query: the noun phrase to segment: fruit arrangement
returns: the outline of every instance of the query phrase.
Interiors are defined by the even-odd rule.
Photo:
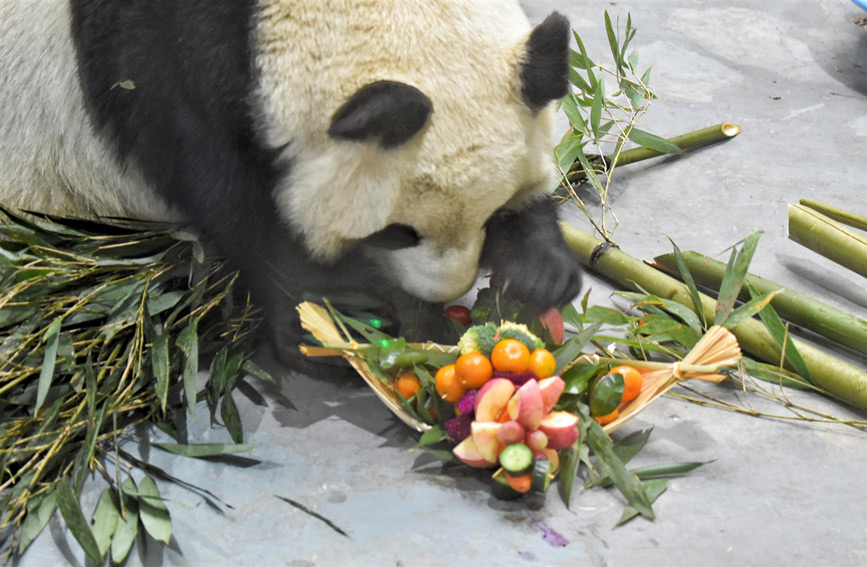
[[[387,335],[379,321],[361,312],[350,318],[326,303],[326,307],[304,302],[298,308],[303,325],[320,344],[301,347],[306,356],[343,356],[358,372],[388,408],[405,423],[422,433],[419,445],[442,457],[481,469],[492,469],[492,495],[504,499],[517,499],[534,492],[545,492],[554,478],[567,507],[579,467],[585,463],[593,475],[602,474],[621,491],[635,512],[652,518],[651,499],[638,477],[627,470],[609,434],[680,381],[692,378],[717,382],[725,377],[717,369],[735,365],[741,356],[735,338],[724,328],[713,326],[680,361],[670,362],[625,359],[584,353],[585,346],[603,322],[590,322],[588,313],[567,312],[571,326],[586,328],[564,341],[564,318],[557,310],[531,319],[515,311],[515,320],[491,320],[503,313],[503,303],[487,311],[483,300],[478,300],[472,311],[451,307],[446,314],[461,332],[457,346],[413,342]],[[435,448],[446,443],[448,452]]]

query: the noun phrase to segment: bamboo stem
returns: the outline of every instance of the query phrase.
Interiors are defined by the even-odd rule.
[[[753,286],[762,294],[779,291],[770,303],[782,318],[827,337],[837,343],[845,345],[867,356],[867,321],[826,304],[776,283],[748,273],[744,280]],[[726,268],[726,264],[694,252],[686,251],[682,255],[696,283],[718,291]],[[673,254],[666,254],[655,258],[656,265],[678,278],[678,272]],[[740,292],[739,299],[746,301],[750,299],[749,293],[745,285]]]
[[[572,227],[561,223],[561,228],[567,243],[582,263],[620,285],[635,290],[643,289],[658,296],[691,306],[692,302],[686,285],[628,255],[615,247],[603,249],[603,242]],[[863,410],[867,410],[867,373],[796,340],[798,350],[809,369],[816,384],[838,398]],[[782,352],[760,320],[748,319],[731,329],[743,350],[762,360],[772,363],[778,363]],[[708,320],[713,320],[717,301],[700,293],[703,311]]]
[[[852,227],[867,231],[867,217],[862,216],[852,212],[844,210],[834,206],[810,199],[800,199],[799,204],[819,212],[838,222],[845,224]]]
[[[738,135],[742,129],[739,125],[731,123],[723,123],[677,136],[667,139],[686,152],[715,143],[728,140]],[[617,157],[617,166],[627,165],[663,155],[662,152],[643,147],[638,147],[621,152]],[[570,171],[570,175],[578,174],[582,168],[581,163],[577,162]],[[592,164],[596,164],[602,161],[598,156],[588,156]],[[614,156],[604,156],[605,163],[610,163]]]
[[[789,238],[794,241],[867,278],[867,237],[861,235],[815,210],[794,204],[789,204]]]

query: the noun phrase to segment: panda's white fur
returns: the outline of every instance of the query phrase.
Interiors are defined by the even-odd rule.
[[[288,11],[284,0],[263,0],[257,29],[258,43],[272,47],[255,58],[261,73],[260,101],[269,144],[276,148],[295,140],[285,151],[295,164],[293,172],[278,188],[277,204],[302,232],[313,255],[329,261],[339,256],[351,240],[364,237],[395,221],[412,226],[423,236],[422,245],[409,249],[378,252],[381,260],[409,292],[432,301],[444,301],[463,294],[475,280],[486,220],[521,189],[521,198],[551,189],[551,108],[535,113],[522,102],[519,72],[531,27],[516,2],[351,2],[351,10],[341,1],[300,2]],[[392,151],[326,137],[331,116],[361,87],[380,80],[397,81],[416,87],[430,98],[434,109],[427,128],[411,142]],[[401,30],[400,35],[375,33],[385,23]]]
[[[580,268],[558,231],[553,205],[541,198],[553,183],[551,102],[567,91],[568,22],[556,15],[533,30],[516,2],[433,0],[134,0],[114,3],[97,0],[0,0],[0,205],[69,216],[118,216],[191,221],[246,275],[246,283],[269,314],[272,330],[289,342],[300,338],[297,323],[280,321],[311,286],[325,293],[340,289],[372,290],[391,302],[396,292],[368,270],[368,256],[376,260],[389,280],[424,302],[442,302],[463,294],[476,279],[481,258],[519,298],[541,309],[570,300],[580,289]],[[398,114],[396,130],[380,114],[345,110],[361,99],[381,103]],[[424,325],[432,305],[414,306],[407,308]],[[376,237],[395,227],[400,245],[387,245]],[[366,126],[341,130],[344,112]]]
[[[174,220],[178,218],[148,186],[133,163],[119,164],[109,143],[95,135],[85,108],[70,30],[69,5],[63,0],[0,1],[0,204],[19,209],[90,218],[108,216],[163,220]]]

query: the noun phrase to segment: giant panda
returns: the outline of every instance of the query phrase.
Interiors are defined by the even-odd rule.
[[[301,336],[293,308],[307,291],[323,294],[360,290],[386,299],[405,321],[418,321],[418,335],[437,326],[443,312],[434,306],[464,294],[476,280],[480,266],[490,270],[508,294],[541,311],[570,301],[581,289],[580,267],[558,231],[556,211],[546,192],[552,188],[552,103],[567,93],[569,22],[556,12],[532,29],[517,2],[462,2],[454,0],[27,0],[0,2],[0,200],[6,207],[82,217],[116,216],[183,221],[198,227],[204,238],[239,269],[255,301],[264,307],[272,336],[291,365],[301,363],[293,347]]]

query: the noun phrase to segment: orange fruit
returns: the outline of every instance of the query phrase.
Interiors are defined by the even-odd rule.
[[[435,375],[435,388],[438,394],[446,401],[454,403],[460,400],[466,392],[460,380],[456,378],[455,365],[451,364],[440,368]]]
[[[397,375],[395,382],[395,386],[398,392],[404,399],[408,399],[415,395],[421,388],[420,380],[416,374],[412,372],[404,372]]]
[[[629,402],[636,398],[640,393],[642,384],[642,374],[635,368],[630,366],[622,365],[611,369],[612,373],[620,374],[624,380],[624,389],[621,402]]]
[[[616,420],[619,415],[619,409],[615,409],[614,411],[604,416],[596,416],[594,417],[599,424],[600,425],[605,425],[612,422]]]
[[[469,352],[460,356],[455,363],[455,373],[465,388],[470,389],[474,389],[481,388],[485,383],[491,379],[493,372],[493,368],[490,361],[481,352]]]
[[[552,353],[545,349],[535,349],[530,355],[529,370],[533,372],[539,380],[553,376],[556,368],[556,361]]]
[[[516,339],[506,339],[497,343],[494,347],[491,353],[491,361],[495,370],[502,372],[524,372],[528,370],[530,366],[530,353],[528,348],[520,341]]]

